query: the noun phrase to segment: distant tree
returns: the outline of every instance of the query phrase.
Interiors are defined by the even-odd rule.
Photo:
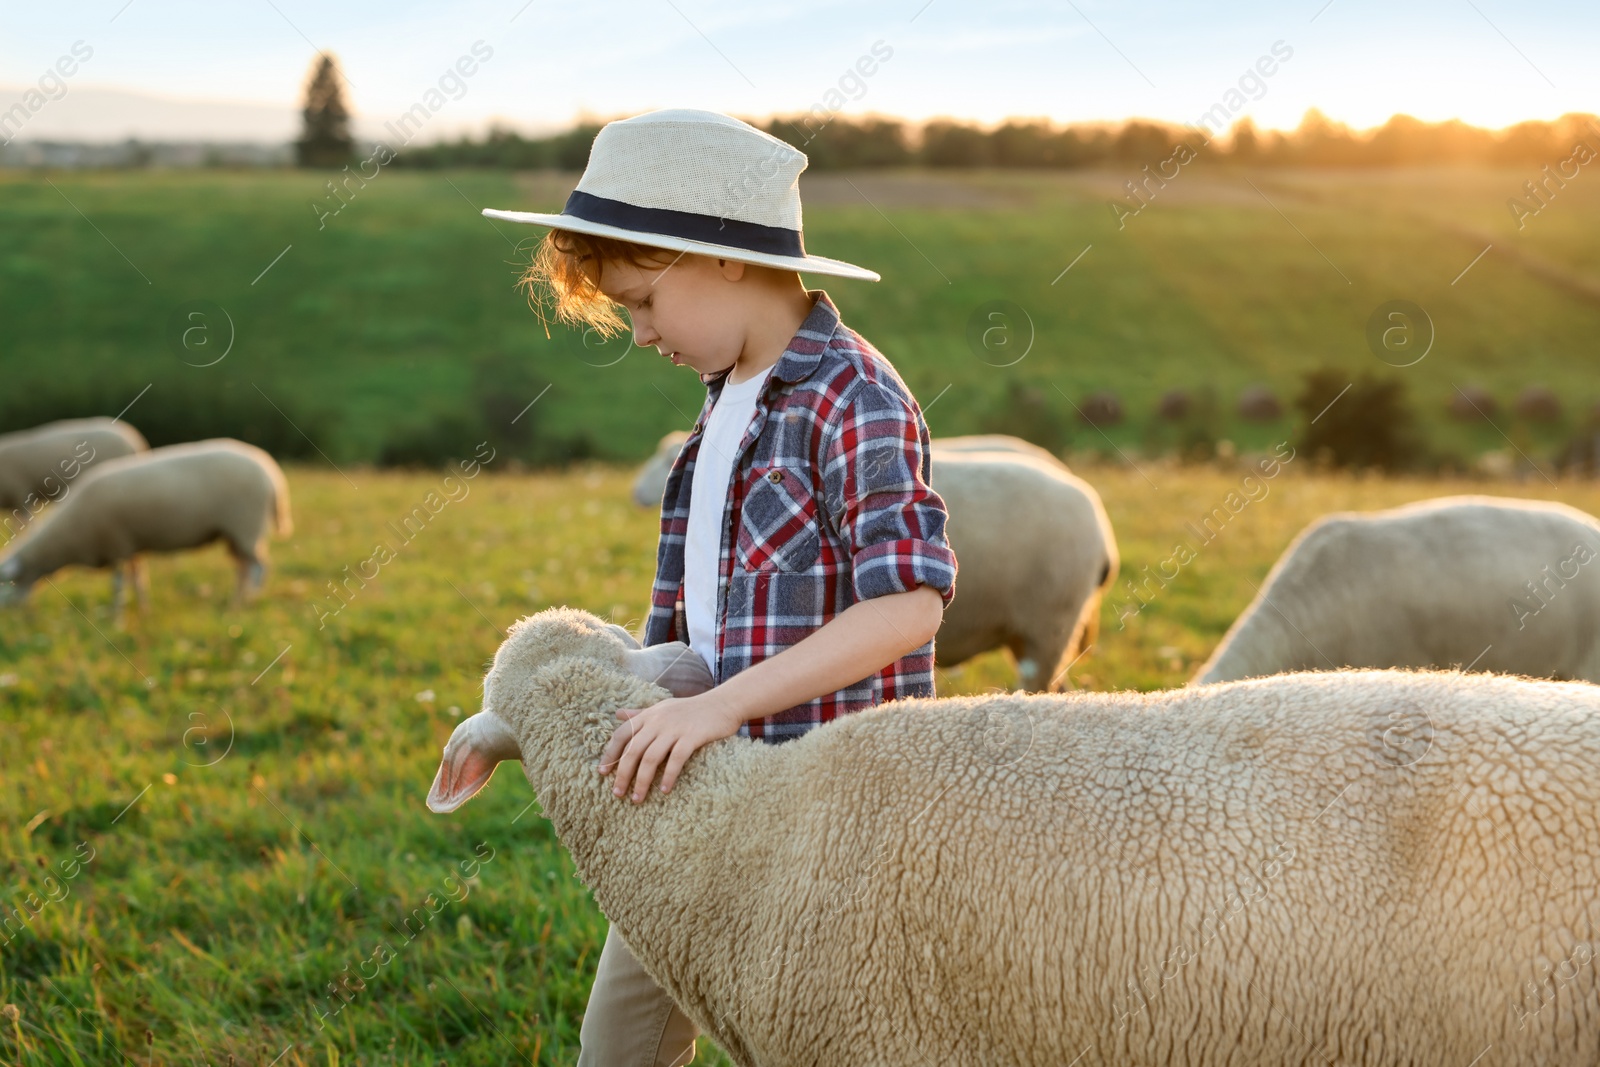
[[[1179,130],[1155,123],[1134,120],[1125,123],[1116,138],[1114,149],[1115,156],[1120,162],[1138,165],[1146,163],[1153,164],[1172,155],[1175,145],[1186,136]]]
[[[912,159],[904,123],[899,120],[887,120],[874,117],[855,119],[834,115],[820,116],[803,113],[795,116],[774,118],[764,127],[765,131],[806,153],[811,171],[907,165]]]
[[[922,132],[921,160],[925,165],[964,167],[988,165],[992,161],[990,136],[974,125],[946,120],[934,120],[924,126]]]
[[[556,135],[552,140],[553,157],[557,168],[569,171],[581,171],[586,168],[593,142],[602,126],[591,122],[580,124],[568,132]]]
[[[999,127],[991,136],[994,163],[1004,167],[1042,167],[1058,163],[1056,135],[1048,122],[1036,121],[1011,120]]]
[[[1518,123],[1495,134],[1495,142],[1488,155],[1490,161],[1497,164],[1520,165],[1545,163],[1563,159],[1573,144],[1561,138],[1558,131],[1548,122],[1531,120]]]
[[[1368,162],[1362,152],[1362,143],[1355,138],[1351,129],[1346,124],[1335,122],[1315,107],[1308,109],[1290,139],[1297,163],[1310,166],[1343,166]]]
[[[303,135],[296,145],[298,164],[303,167],[342,167],[352,160],[354,147],[349,128],[349,115],[333,56],[329,53],[321,53],[313,65],[313,73],[307,88],[303,110]]]
[[[1379,378],[1365,372],[1353,383],[1344,371],[1321,367],[1306,374],[1294,406],[1308,420],[1297,443],[1298,450],[1333,466],[1393,470],[1424,465],[1429,459],[1403,384],[1399,378]]]
[[[1241,163],[1255,163],[1260,155],[1260,139],[1254,122],[1247,116],[1234,123],[1230,135],[1230,157]]]
[[[1102,162],[1110,157],[1114,143],[1113,135],[1101,125],[1083,124],[1064,128],[1055,136],[1055,160],[1062,166],[1084,166]]]

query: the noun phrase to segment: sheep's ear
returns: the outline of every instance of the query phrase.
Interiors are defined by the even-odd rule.
[[[603,625],[607,631],[618,637],[629,649],[637,650],[642,647],[637,639],[626,628],[614,623],[607,623]]]
[[[457,726],[445,747],[439,768],[427,798],[427,806],[436,813],[448,813],[458,808],[486,785],[501,760],[521,760],[520,745],[508,726],[491,711],[484,711],[470,717]]]
[[[671,642],[626,652],[625,657],[628,668],[637,678],[666,689],[676,697],[687,697],[702,693],[714,687],[715,680],[700,655],[681,642]]]

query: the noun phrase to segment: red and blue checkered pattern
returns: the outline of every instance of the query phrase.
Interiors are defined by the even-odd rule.
[[[890,363],[868,341],[841,323],[838,310],[824,290],[810,290],[814,307],[774,367],[739,445],[723,521],[714,676],[719,683],[799,642],[853,603],[926,585],[939,590],[947,604],[953,595],[958,563],[946,540],[944,502],[930,487],[929,433],[917,403]],[[708,398],[668,477],[663,500],[657,568],[644,644],[688,639],[683,604],[684,549],[693,473],[706,419],[720,392],[726,373],[707,379]],[[740,734],[774,743],[792,739],[837,716],[899,698],[934,695],[932,640],[867,679],[829,695],[741,725]]]

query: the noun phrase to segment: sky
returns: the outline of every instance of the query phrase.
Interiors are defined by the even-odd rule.
[[[445,99],[418,140],[480,132],[493,120],[532,134],[663,107],[707,108],[754,119],[818,108],[852,118],[876,113],[920,121],[941,115],[991,125],[1013,116],[1071,122],[1139,117],[1191,123],[1245,79],[1248,99],[1232,118],[1248,115],[1262,128],[1293,128],[1310,106],[1359,129],[1379,125],[1395,112],[1494,127],[1576,111],[1600,112],[1600,3],[1561,2],[1530,5],[1504,0],[1290,0],[1197,4],[1190,0],[988,0],[811,0],[626,0],[622,2],[331,0],[119,0],[42,4],[0,0],[0,112],[45,77],[52,97],[29,118],[19,137],[283,140],[295,135],[297,103],[315,53],[326,48],[339,57],[359,135],[375,136],[445,79]],[[74,49],[90,52],[58,91],[46,72]],[[466,56],[470,78],[449,73]],[[1271,76],[1250,76],[1264,56]],[[854,73],[864,56],[872,75]]]

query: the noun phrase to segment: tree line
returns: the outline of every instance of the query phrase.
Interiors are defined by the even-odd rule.
[[[1106,164],[1141,165],[1186,149],[1187,159],[1202,155],[1258,166],[1386,167],[1424,165],[1583,165],[1600,154],[1600,121],[1594,114],[1570,113],[1552,121],[1530,120],[1501,129],[1479,128],[1458,120],[1430,123],[1399,113],[1377,128],[1359,132],[1312,107],[1292,131],[1260,131],[1248,117],[1235,122],[1222,137],[1207,127],[1139,120],[1058,125],[1045,119],[1011,119],[993,128],[946,119],[917,123],[887,116],[847,117],[820,106],[806,112],[748,122],[807,153],[811,170],[920,166],[1065,169]],[[511,128],[493,124],[484,136],[405,147],[395,157],[395,165],[420,168],[471,167],[581,171],[601,122],[591,120],[546,137],[526,137]],[[336,168],[352,160],[355,148],[336,59],[328,52],[315,58],[305,91],[302,137],[295,144],[301,166]]]
[[[1311,108],[1294,131],[1260,131],[1248,118],[1235,122],[1224,139],[1203,128],[1141,120],[1060,125],[1043,120],[1011,120],[992,128],[947,119],[918,124],[892,118],[795,115],[750,123],[807,153],[811,170],[920,166],[1065,169],[1115,163],[1139,165],[1168,155],[1180,144],[1198,154],[1258,166],[1386,167],[1420,165],[1540,165],[1600,151],[1600,120],[1593,114],[1571,113],[1552,121],[1531,120],[1498,130],[1472,126],[1459,120],[1431,123],[1398,113],[1380,127],[1360,132]],[[455,167],[582,170],[600,122],[587,122],[547,137],[526,137],[504,126],[493,126],[481,139],[468,137],[407,148],[399,153],[394,165],[422,168]]]

